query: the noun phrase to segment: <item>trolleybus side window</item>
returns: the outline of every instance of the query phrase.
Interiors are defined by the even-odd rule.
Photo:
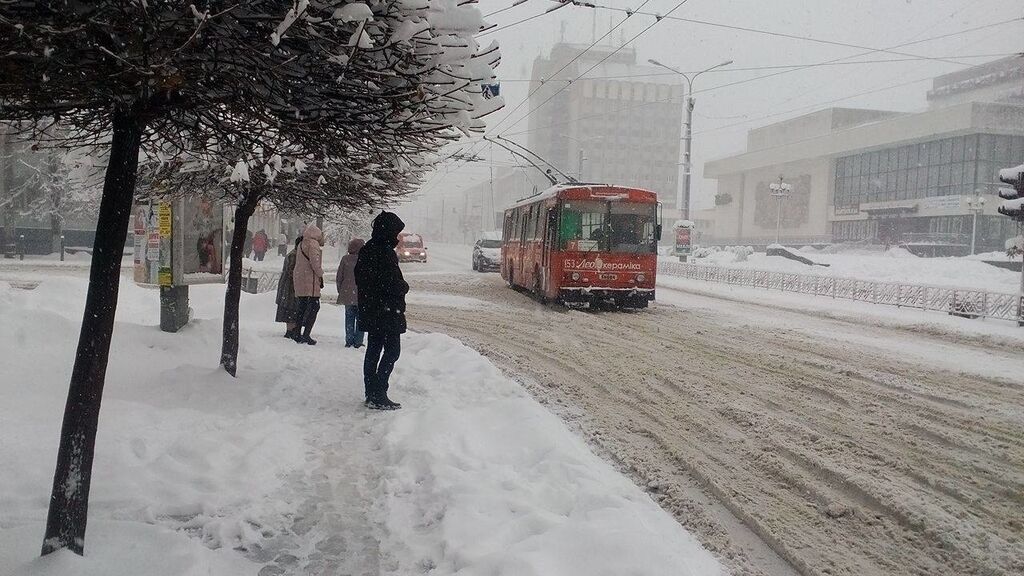
[[[599,201],[567,201],[562,204],[561,224],[559,232],[559,244],[562,250],[579,251],[593,251],[606,250],[608,234],[606,218],[608,209],[607,203]]]
[[[528,224],[525,236],[527,240],[532,240],[536,238],[537,226],[537,209],[539,206],[535,204],[529,207],[528,218]]]

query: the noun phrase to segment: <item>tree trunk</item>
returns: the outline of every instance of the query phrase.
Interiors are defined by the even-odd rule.
[[[230,254],[230,261],[225,298],[222,339],[221,365],[231,376],[236,377],[239,340],[239,310],[241,283],[242,262],[249,220],[254,213],[259,200],[258,195],[254,193],[247,193],[235,209],[235,217]]]
[[[138,115],[125,110],[118,110],[113,113],[113,134],[100,205],[90,271],[90,280],[81,329],[63,420],[58,454],[42,551],[43,556],[64,547],[83,555],[92,467],[99,412],[117,303],[121,261],[137,174],[139,147],[144,124]]]

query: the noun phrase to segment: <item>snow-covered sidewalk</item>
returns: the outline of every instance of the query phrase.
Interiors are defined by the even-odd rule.
[[[67,386],[86,286],[84,278],[45,277],[35,290],[21,290],[0,282],[0,397],[0,560],[0,574],[133,574],[411,574],[719,574],[717,561],[642,491],[599,458],[561,422],[479,354],[442,334],[410,334],[403,340],[403,356],[393,377],[394,397],[407,407],[395,413],[373,413],[362,408],[361,353],[342,347],[342,313],[337,307],[324,306],[318,326],[319,346],[300,346],[281,338],[281,327],[273,323],[273,294],[243,295],[240,377],[234,380],[216,368],[223,286],[192,287],[193,323],[176,335],[158,331],[157,292],[124,281],[98,437],[85,559],[64,552],[37,559]]]

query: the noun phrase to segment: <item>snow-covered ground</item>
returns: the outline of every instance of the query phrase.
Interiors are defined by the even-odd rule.
[[[1024,545],[1020,536],[1018,489],[1024,479],[1022,430],[1024,330],[1009,322],[972,320],[947,315],[659,276],[658,299],[648,310],[624,312],[563,310],[507,288],[497,275],[468,272],[468,247],[438,247],[427,266],[407,266],[414,293],[431,294],[409,312],[414,327],[455,335],[500,365],[641,485],[707,547],[718,552],[735,575],[772,576],[803,574],[926,574],[940,576],[1024,573]],[[435,306],[444,297],[490,302],[491,306]]]
[[[326,304],[317,325],[318,347],[299,346],[281,338],[281,327],[273,323],[273,294],[242,295],[240,373],[234,380],[217,368],[223,286],[195,286],[190,291],[195,320],[177,335],[158,331],[157,292],[123,281],[97,445],[85,559],[65,552],[38,559],[60,424],[87,281],[84,277],[40,275],[37,288],[24,291],[0,280],[0,398],[0,574],[164,575],[235,574],[591,574],[718,574],[718,562],[644,492],[596,456],[553,415],[476,352],[441,334],[408,334],[393,380],[393,397],[406,405],[396,413],[369,412],[362,407],[361,354],[342,347],[342,313]],[[432,306],[476,307],[474,299],[421,295]]]
[[[740,268],[841,277],[884,282],[898,282],[916,284],[925,284],[1012,293],[1019,291],[1020,273],[987,264],[978,257],[938,258],[919,258],[902,249],[894,248],[886,252],[856,252],[826,253],[810,248],[795,252],[817,263],[829,264],[829,266],[810,266],[779,256],[768,256],[764,253],[756,253],[748,257],[746,261],[738,262],[734,253],[727,251],[716,252],[705,258],[693,258],[690,262]],[[662,256],[665,261],[677,262],[678,258]],[[1001,259],[1006,260],[1005,253]]]

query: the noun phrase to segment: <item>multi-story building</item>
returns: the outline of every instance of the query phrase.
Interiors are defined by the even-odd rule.
[[[705,176],[719,180],[711,230],[704,236],[705,243],[765,245],[774,241],[777,233],[784,244],[855,242],[915,247],[924,252],[955,254],[968,251],[973,233],[978,251],[1001,250],[1006,238],[1017,233],[1017,226],[997,213],[996,170],[1024,161],[1024,101],[1020,100],[1023,60],[1018,57],[977,68],[975,82],[963,72],[936,78],[929,96],[934,106],[925,112],[909,114],[875,110],[831,108],[750,131],[745,153],[705,163]],[[769,185],[781,178],[793,188],[786,197],[773,196]],[[1016,86],[1004,86],[1006,78],[1016,78]],[[979,90],[972,94],[964,90],[972,86]],[[978,197],[987,200],[980,208]]]
[[[657,192],[667,212],[674,217],[679,173],[683,91],[679,77],[665,74],[662,69],[638,65],[635,51],[631,48],[591,47],[562,43],[554,45],[548,57],[537,58],[533,64],[527,147],[581,181],[637,186]],[[583,79],[570,82],[582,75]]]

